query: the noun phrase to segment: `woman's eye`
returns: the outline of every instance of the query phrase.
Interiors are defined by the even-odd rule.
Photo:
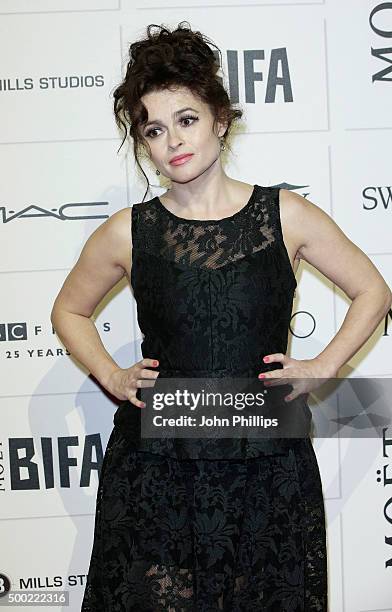
[[[158,129],[156,128],[154,128],[150,130],[144,135],[147,137],[155,137],[151,135],[154,133],[152,132],[154,132]]]
[[[187,120],[192,120],[192,123],[186,125],[186,127],[187,127],[193,123],[193,120],[198,120],[199,118],[195,116],[191,115],[189,115],[182,117],[180,120],[180,122],[189,121]],[[153,133],[157,131],[160,128],[151,128],[145,135],[146,137],[155,138],[154,134]]]
[[[182,116],[181,121],[190,120],[198,120],[198,117],[190,115],[188,115],[183,117]]]
[[[158,129],[159,131],[159,128],[152,128],[146,132],[145,137],[155,137],[154,134]]]

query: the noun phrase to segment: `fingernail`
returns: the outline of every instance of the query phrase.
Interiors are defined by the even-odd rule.
[[[154,366],[157,366],[159,362],[158,360],[154,360],[153,363]]]
[[[260,374],[259,373],[258,378],[265,378],[265,375],[264,374]]]
[[[269,358],[268,357],[264,357],[263,360],[264,362],[268,362],[269,360]]]

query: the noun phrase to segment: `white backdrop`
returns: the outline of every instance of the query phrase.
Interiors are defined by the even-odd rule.
[[[116,408],[58,340],[50,323],[51,304],[89,235],[112,213],[141,200],[146,187],[125,147],[117,154],[120,138],[113,118],[111,92],[121,79],[129,43],[144,35],[148,23],[175,26],[184,19],[211,38],[223,52],[223,69],[233,102],[239,102],[244,110],[245,131],[237,136],[225,170],[232,178],[262,185],[279,185],[299,192],[331,215],[344,231],[370,257],[391,286],[391,216],[392,205],[390,140],[392,125],[392,3],[369,0],[284,0],[249,0],[244,4],[229,0],[189,0],[163,7],[153,0],[0,0],[0,120],[1,298],[0,335],[1,377],[0,400],[0,597],[7,578],[15,590],[69,590],[71,610],[79,610],[91,551],[98,472]],[[321,470],[327,515],[331,612],[392,611],[392,518],[392,468],[381,438],[328,440],[315,437],[314,446]],[[290,338],[291,356],[301,359],[316,356],[339,329],[350,304],[344,293],[303,261],[299,267]],[[123,368],[140,359],[140,336],[132,292],[124,280],[98,306],[94,319],[106,348]],[[391,377],[391,311],[359,353],[340,372],[347,376]],[[155,187],[148,198],[164,193],[152,168],[144,167]]]

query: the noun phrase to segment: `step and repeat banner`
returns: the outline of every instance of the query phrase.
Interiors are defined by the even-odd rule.
[[[51,325],[50,313],[56,295],[90,234],[114,212],[142,200],[146,185],[126,144],[118,154],[121,137],[114,123],[111,93],[123,76],[130,43],[143,36],[150,22],[175,27],[183,20],[212,39],[222,51],[222,69],[230,97],[244,109],[244,130],[235,137],[224,167],[228,175],[253,184],[282,186],[306,197],[326,211],[375,264],[391,287],[392,283],[392,246],[391,242],[392,186],[390,144],[392,125],[392,3],[369,0],[248,0],[243,6],[235,0],[172,1],[163,6],[155,0],[0,0],[0,124],[0,232],[1,309],[0,324],[0,599],[9,589],[30,592],[68,591],[70,611],[79,610],[92,547],[96,493],[101,464],[117,407],[62,344]],[[392,444],[392,428],[385,427],[383,437],[314,437],[313,443],[321,471],[327,516],[330,611],[334,612],[392,611]],[[350,303],[343,292],[315,269],[301,261],[289,337],[290,354],[298,359],[315,357],[340,328]],[[104,345],[121,367],[128,367],[141,358],[135,300],[125,278],[101,302],[93,318]],[[340,371],[342,377],[392,378],[392,320],[390,311],[360,351]],[[144,164],[152,186],[148,199],[167,190],[154,168]]]

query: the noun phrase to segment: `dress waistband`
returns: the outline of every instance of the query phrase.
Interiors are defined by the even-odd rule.
[[[278,368],[280,364],[264,364],[260,363],[244,367],[244,368],[204,369],[168,368],[157,366],[161,377],[167,376],[180,378],[185,377],[193,377],[197,378],[202,377],[214,377],[218,378],[227,376],[232,378],[239,377],[252,377],[256,376],[260,373],[268,370]]]

